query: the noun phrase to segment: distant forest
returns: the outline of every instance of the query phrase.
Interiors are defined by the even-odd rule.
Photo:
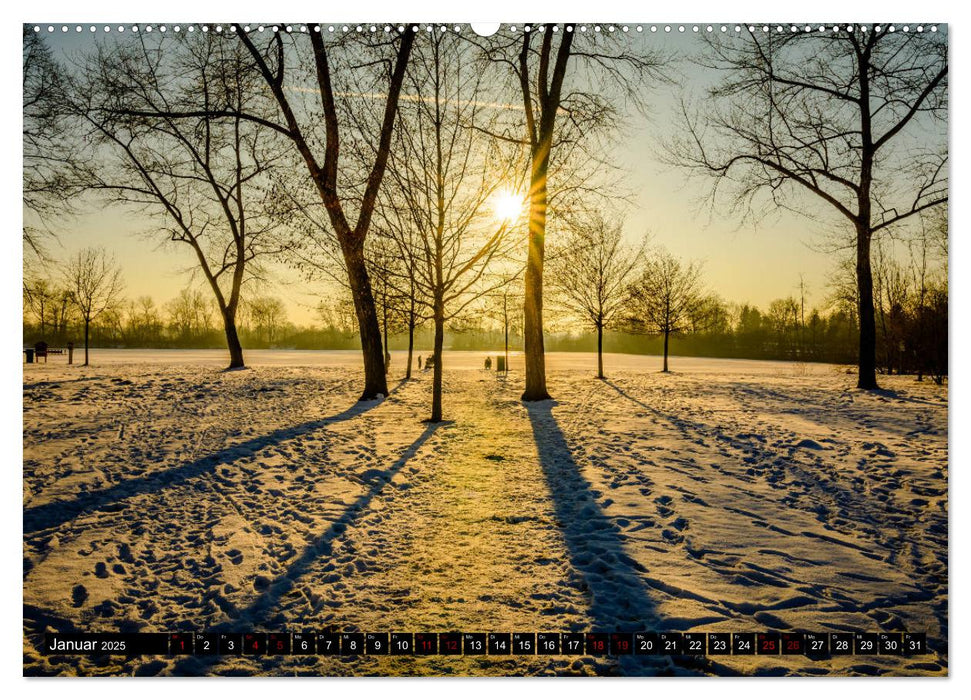
[[[728,304],[709,296],[702,313],[672,338],[670,351],[673,355],[854,364],[858,353],[858,327],[855,300],[835,294],[830,310],[806,309],[797,297],[774,300],[765,310],[749,304]],[[908,285],[906,279],[916,280],[888,261],[889,269],[881,265],[877,288],[883,298],[876,301],[878,336],[877,356],[880,373],[928,375],[939,382],[947,375],[947,288],[940,284]],[[201,292],[184,290],[178,297],[158,307],[150,297],[121,301],[91,326],[92,347],[125,348],[225,348],[225,338],[216,309]],[[348,302],[318,308],[319,324],[299,327],[288,320],[283,302],[273,296],[255,297],[241,311],[240,338],[246,347],[312,350],[360,349],[360,340]],[[55,346],[78,341],[83,330],[68,293],[42,281],[25,292],[24,341],[29,345],[41,339]],[[504,346],[504,328],[488,310],[457,321],[446,331],[445,346],[452,350],[501,351]],[[604,334],[604,352],[661,355],[663,336],[608,329]],[[555,352],[596,352],[598,335],[592,331],[578,332],[573,324],[567,329],[547,333],[547,350]],[[386,328],[390,350],[407,350],[408,337],[398,312],[378,307]],[[433,328],[427,323],[415,330],[415,352],[430,352],[434,342]],[[521,322],[509,324],[509,349],[522,351]]]

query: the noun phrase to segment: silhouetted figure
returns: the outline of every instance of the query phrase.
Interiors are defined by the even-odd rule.
[[[422,368],[422,357],[419,355],[418,354],[417,361],[417,365],[419,370],[423,369]]]
[[[491,357],[487,356],[485,359],[485,369],[487,370],[491,370],[492,364]]]

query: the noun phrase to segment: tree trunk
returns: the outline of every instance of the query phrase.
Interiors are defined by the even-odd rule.
[[[412,278],[410,297],[409,315],[408,324],[408,348],[406,372],[405,379],[411,379],[412,371],[414,341],[415,319],[415,309],[414,282]]]
[[[84,366],[88,366],[89,362],[89,339],[90,319],[86,317],[84,321]],[[45,361],[46,363],[46,356]]]
[[[435,423],[442,421],[442,381],[443,377],[442,354],[444,335],[444,301],[440,298],[436,298],[434,305],[434,321],[435,331],[433,356],[434,360],[433,371],[433,386],[432,409],[430,422]]]
[[[598,324],[597,327],[597,344],[598,366],[598,379],[604,379],[603,362],[603,326]]]
[[[230,363],[228,369],[236,369],[244,367],[243,351],[241,345],[238,335],[235,319],[235,313],[228,310],[222,312],[227,342],[227,346],[230,354]]]
[[[858,291],[859,335],[858,388],[870,390],[878,388],[876,380],[876,334],[873,293],[873,281],[870,256],[872,203],[871,194],[875,148],[873,141],[872,122],[873,115],[870,109],[870,75],[867,63],[861,55],[859,76],[860,84],[861,135],[860,172],[859,187],[857,193],[857,216],[856,220],[857,254],[856,267]]]
[[[382,296],[383,300],[382,305],[382,324],[384,355],[384,369],[386,375],[389,372],[391,359],[388,338],[387,302],[386,290]]]
[[[414,333],[415,327],[414,314],[412,310],[409,320],[408,331],[408,348],[406,374],[405,379],[411,379],[412,373],[413,352],[414,346]]]
[[[506,298],[504,296],[504,341],[505,373],[509,373],[509,333],[508,310]]]
[[[865,227],[858,227],[857,236],[857,257],[856,266],[858,289],[859,331],[859,363],[858,388],[870,390],[878,388],[876,377],[876,332],[873,293],[873,282],[870,255],[870,233]]]
[[[382,340],[369,276],[367,272],[363,251],[363,241],[358,245],[350,243],[342,247],[359,327],[365,375],[365,388],[359,400],[371,400],[388,395]]]
[[[665,329],[664,333],[663,352],[663,367],[662,372],[668,372],[668,361],[669,339],[669,330]]]
[[[525,390],[521,398],[525,401],[539,401],[551,398],[547,390],[545,371],[545,352],[543,332],[543,272],[545,252],[545,238],[547,207],[548,146],[545,158],[539,157],[539,163],[535,162],[538,156],[534,155],[534,163],[531,179],[531,188],[528,255],[524,284],[524,344],[525,366]]]

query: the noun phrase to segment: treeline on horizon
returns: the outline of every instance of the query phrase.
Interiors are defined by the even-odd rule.
[[[942,382],[947,372],[948,32],[906,33],[877,26],[800,32],[700,33],[681,49],[614,31],[614,25],[541,24],[479,37],[459,27],[403,25],[345,33],[313,26],[200,25],[201,32],[112,34],[68,56],[61,40],[24,25],[24,339],[83,342],[85,365],[89,346],[226,347],[231,370],[245,367],[244,349],[264,347],[360,347],[364,372],[361,401],[387,397],[390,354],[408,336],[404,379],[433,329],[430,422],[443,420],[443,348],[488,345],[524,351],[523,402],[548,400],[545,351],[597,346],[597,377],[605,377],[603,351],[662,352],[664,372],[672,354],[854,362],[859,390],[878,390],[877,373],[913,372]],[[693,183],[699,203],[748,227],[787,211],[813,221],[814,243],[832,255],[830,295],[806,309],[805,290],[760,309],[726,303],[702,279],[703,260],[680,260],[627,223],[640,203],[631,173],[610,156],[630,149],[633,139],[646,139],[660,167],[672,167]],[[92,246],[56,260],[51,243],[65,241],[75,216],[107,209],[135,215],[132,233],[193,257],[189,271],[205,292],[190,291],[159,309],[151,299],[125,300],[121,266],[109,248]],[[265,295],[280,264],[304,282],[329,286],[318,328],[298,328],[287,321],[283,303]],[[670,129],[649,128],[659,90],[670,91],[676,109]],[[710,81],[687,80],[691,68],[704,67]],[[738,273],[758,276],[759,262]],[[718,254],[714,242],[700,256]]]
[[[713,299],[704,317],[696,319],[696,326],[677,334],[670,349],[672,355],[683,356],[854,364],[858,351],[858,326],[851,302],[829,310],[805,309],[798,299],[789,297],[772,301],[765,310],[750,304],[729,304]],[[158,307],[150,297],[122,301],[91,326],[92,348],[225,349],[225,336],[216,310],[201,292],[183,290],[179,296]],[[876,304],[878,319],[878,362],[881,373],[928,375],[940,384],[947,373],[947,288],[931,285],[927,290],[898,288]],[[360,339],[349,314],[338,314],[339,304],[319,310],[320,324],[298,325],[288,321],[284,304],[270,295],[250,300],[241,313],[240,341],[251,349],[360,350]],[[45,284],[26,297],[23,333],[26,346],[42,340],[55,347],[78,341],[82,323],[72,308],[69,293]],[[446,330],[445,347],[451,350],[502,353],[505,343],[504,328],[494,325],[472,325],[467,320]],[[655,355],[663,353],[663,336],[608,329],[604,334],[604,352]],[[547,334],[546,347],[551,352],[597,352],[597,333],[572,329],[555,330]],[[427,323],[415,330],[414,352],[430,353],[434,344],[434,331]],[[408,333],[394,322],[388,337],[389,350],[408,350]],[[520,353],[524,345],[520,328],[514,324],[509,333],[509,349]]]

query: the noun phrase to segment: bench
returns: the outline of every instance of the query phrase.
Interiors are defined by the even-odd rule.
[[[68,364],[73,364],[73,356],[74,344],[70,341],[65,348],[51,348],[45,341],[39,341],[31,348],[25,348],[23,352],[25,353],[27,364],[33,363],[43,357],[46,364],[48,355],[67,355],[68,359]]]

